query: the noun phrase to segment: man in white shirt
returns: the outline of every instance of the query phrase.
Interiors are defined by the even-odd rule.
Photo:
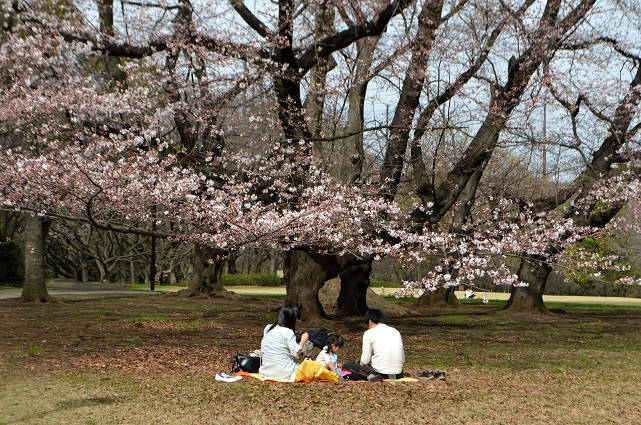
[[[398,379],[403,377],[403,369],[405,358],[402,338],[398,330],[385,324],[386,320],[384,313],[380,310],[376,309],[371,309],[365,314],[365,319],[368,329],[363,336],[362,354],[360,361],[360,365],[350,364],[344,364],[342,368],[351,370],[354,372],[365,372],[368,374],[367,379],[371,381],[379,381],[385,378]]]

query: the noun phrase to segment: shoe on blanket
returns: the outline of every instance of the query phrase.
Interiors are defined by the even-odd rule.
[[[415,373],[415,376],[420,379],[428,379],[426,380],[435,379],[434,372],[428,369],[424,371]]]
[[[239,381],[243,378],[240,376],[230,376],[226,374],[222,373],[224,374],[216,374],[215,380],[221,382],[226,382],[230,383]]]
[[[446,378],[446,372],[441,370],[436,370],[438,371],[434,372],[434,378],[435,378],[439,380],[445,380]]]
[[[383,381],[383,377],[379,375],[371,374],[369,376],[368,374],[367,380],[370,382],[381,382]]]

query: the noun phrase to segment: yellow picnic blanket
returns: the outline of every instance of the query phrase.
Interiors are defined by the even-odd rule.
[[[235,376],[240,376],[251,377],[259,380],[263,382],[290,382],[292,381],[284,380],[280,380],[263,378],[259,373],[251,373],[243,371],[235,372]]]
[[[297,369],[296,372],[295,382],[333,382],[339,380],[337,374],[330,371],[318,362],[310,360],[304,360]],[[277,382],[292,382],[287,380],[271,379],[262,377],[259,373],[249,373],[241,371],[236,373],[237,376],[249,376],[260,380],[264,382],[266,381]]]

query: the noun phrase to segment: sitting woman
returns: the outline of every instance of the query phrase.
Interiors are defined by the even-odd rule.
[[[268,379],[294,381],[297,369],[299,364],[294,361],[301,351],[303,346],[308,339],[308,332],[302,334],[300,342],[296,343],[295,329],[295,325],[299,315],[299,311],[296,306],[286,303],[281,309],[275,321],[271,324],[266,326],[261,344],[262,354],[262,362],[259,372],[262,377]]]

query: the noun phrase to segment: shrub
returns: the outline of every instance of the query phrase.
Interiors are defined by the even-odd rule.
[[[284,280],[280,278],[275,274],[224,274],[222,277],[223,286],[279,286],[285,284]]]
[[[23,254],[18,244],[13,241],[6,243],[0,243],[0,282],[15,285],[19,285],[23,283],[24,279],[24,259]]]

